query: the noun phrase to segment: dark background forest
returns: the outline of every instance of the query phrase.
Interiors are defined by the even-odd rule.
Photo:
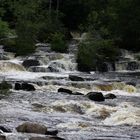
[[[26,55],[32,53],[36,49],[35,44],[40,42],[45,43],[50,43],[52,47],[52,50],[60,52],[67,52],[67,42],[72,39],[71,32],[77,32],[81,34],[85,32],[89,35],[87,39],[79,43],[79,50],[77,55],[77,59],[79,70],[94,70],[94,65],[101,64],[102,61],[108,62],[112,63],[118,59],[120,49],[126,49],[135,52],[140,51],[140,0],[0,0],[0,44],[4,46],[5,50],[15,52],[17,56],[20,55]]]

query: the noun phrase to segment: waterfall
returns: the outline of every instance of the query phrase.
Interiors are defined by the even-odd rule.
[[[0,61],[0,72],[4,72],[13,71],[24,71],[25,70],[23,66],[19,64],[11,63],[13,62],[4,61]]]

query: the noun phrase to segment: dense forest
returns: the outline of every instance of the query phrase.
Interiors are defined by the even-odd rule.
[[[127,49],[133,51],[140,51],[140,0],[0,0],[0,44],[5,46],[5,50],[14,52],[18,55],[26,55],[35,51],[35,44],[39,42],[47,43],[51,43],[52,50],[60,52],[67,52],[67,43],[72,37],[70,33],[73,32],[77,32],[81,34],[85,32],[88,33],[88,37],[83,41],[79,43],[79,50],[77,56],[78,68],[83,71],[94,70],[96,64],[100,65],[99,68],[103,66],[105,61],[106,62],[112,63],[118,59],[119,52],[120,48]]]

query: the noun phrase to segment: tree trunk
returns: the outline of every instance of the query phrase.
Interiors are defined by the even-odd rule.
[[[59,0],[57,0],[56,10],[57,14],[56,18],[58,19],[59,11]]]

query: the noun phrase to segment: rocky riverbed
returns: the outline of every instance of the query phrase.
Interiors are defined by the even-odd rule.
[[[125,69],[129,64],[126,65],[122,68],[119,63],[118,71],[114,72],[100,73],[96,72],[86,73],[81,73],[76,70],[75,52],[72,52],[70,48],[70,54],[63,54],[51,52],[48,47],[39,47],[35,54],[23,58],[19,57],[15,58],[13,54],[4,52],[1,47],[0,74],[0,81],[4,80],[13,85],[9,95],[0,95],[0,140],[62,140],[105,140],[129,140],[133,139],[138,140],[140,139],[140,102],[139,104],[140,96],[140,82],[139,80],[140,76],[139,67],[135,67],[132,71],[127,71]],[[18,129],[16,128],[23,124],[24,125],[22,129]],[[128,55],[130,59],[135,59],[129,55]],[[9,132],[5,131],[6,128]],[[125,58],[127,56],[123,54]]]

